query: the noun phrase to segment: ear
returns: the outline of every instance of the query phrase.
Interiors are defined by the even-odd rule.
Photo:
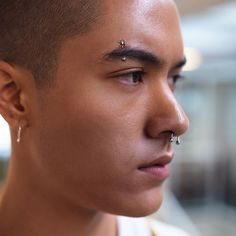
[[[24,71],[20,69],[20,67],[15,66],[0,60],[0,113],[4,119],[8,122],[9,126],[13,129],[17,129],[19,125],[24,126],[27,124],[27,119],[26,114],[27,108],[26,103],[24,97],[25,97],[24,92],[24,86],[25,75]]]

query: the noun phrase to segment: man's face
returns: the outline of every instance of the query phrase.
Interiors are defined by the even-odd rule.
[[[103,23],[96,29],[86,34],[69,39],[63,44],[59,53],[55,87],[48,89],[44,98],[39,101],[39,105],[34,107],[34,115],[31,131],[32,141],[40,157],[37,163],[42,171],[42,181],[53,186],[53,189],[80,207],[105,211],[116,214],[135,216],[142,216],[153,212],[158,208],[162,200],[161,191],[161,186],[166,174],[166,167],[157,167],[152,164],[161,158],[168,159],[172,154],[170,139],[171,132],[180,135],[186,131],[188,124],[188,120],[173,96],[174,85],[173,81],[180,72],[179,64],[184,58],[183,49],[177,14],[172,2],[165,0],[130,0],[126,1],[106,1],[106,10],[102,18]],[[123,49],[118,42],[123,39],[126,45]]]

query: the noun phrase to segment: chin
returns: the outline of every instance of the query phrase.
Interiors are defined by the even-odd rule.
[[[141,196],[133,196],[135,197],[131,198],[131,201],[126,201],[126,203],[118,210],[119,211],[114,213],[117,215],[121,215],[131,217],[144,217],[152,214],[156,212],[161,206],[163,198],[161,190],[157,192],[145,194],[141,194]]]
[[[145,206],[141,205],[136,206],[136,208],[132,210],[129,211],[131,212],[127,212],[126,216],[133,217],[144,217],[152,214],[159,210],[160,206],[161,207],[162,200],[163,199],[159,200],[154,203],[150,204],[151,203],[146,203],[146,205]]]

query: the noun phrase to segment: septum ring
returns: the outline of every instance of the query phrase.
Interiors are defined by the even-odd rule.
[[[175,140],[176,145],[180,145],[181,144],[180,137],[178,136],[176,137],[174,133],[172,131],[170,139],[170,143],[173,143],[175,139],[175,136],[176,138],[176,142]]]

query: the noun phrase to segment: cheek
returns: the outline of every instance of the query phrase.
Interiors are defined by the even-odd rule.
[[[72,142],[78,146],[85,152],[93,152],[102,154],[111,153],[123,152],[127,154],[133,150],[128,148],[140,138],[141,133],[143,130],[143,112],[138,107],[138,102],[133,100],[128,96],[114,90],[111,90],[111,87],[104,83],[93,83],[95,82],[86,84],[77,89],[78,92],[74,91],[68,100],[68,105],[64,104],[65,110],[65,114],[67,114],[67,121],[68,119],[66,130],[68,138],[73,137]]]
[[[58,194],[64,194],[73,201],[87,207],[105,209],[110,212],[118,202],[117,212],[119,208],[126,209],[134,203],[134,198],[138,201],[143,202],[150,197],[146,190],[150,185],[142,182],[137,174],[137,167],[138,155],[137,147],[143,146],[144,142],[143,132],[147,113],[147,99],[143,96],[135,97],[117,92],[117,90],[110,91],[105,85],[101,86],[97,84],[84,86],[80,84],[80,88],[71,88],[62,93],[55,94],[46,105],[41,107],[41,113],[38,130],[37,149],[41,151],[40,156],[45,156],[41,163],[46,181],[50,180],[50,185],[57,187]],[[136,209],[137,204],[135,204],[134,209]],[[153,208],[153,204],[149,209]]]
[[[44,150],[44,156],[51,156],[46,161],[45,165],[50,168],[50,172],[60,176],[63,171],[63,179],[67,175],[68,181],[74,180],[76,182],[101,182],[108,179],[119,181],[121,175],[127,175],[134,166],[134,162],[133,157],[136,150],[137,144],[140,140],[143,130],[143,111],[137,108],[136,103],[122,99],[110,94],[106,94],[101,88],[99,93],[94,87],[93,91],[89,91],[82,89],[77,93],[71,92],[70,96],[61,96],[61,99],[51,100],[46,111],[43,111],[39,139],[41,150]]]
[[[137,117],[134,118],[130,109],[125,110],[118,102],[111,102],[107,99],[101,101],[95,100],[97,101],[86,101],[86,107],[78,106],[77,112],[73,114],[66,130],[68,131],[68,138],[73,137],[70,144],[71,151],[75,147],[74,153],[78,152],[78,156],[86,157],[90,164],[95,163],[94,168],[104,167],[105,168],[108,166],[116,168],[128,161],[133,154],[133,148],[140,137],[141,123]]]

